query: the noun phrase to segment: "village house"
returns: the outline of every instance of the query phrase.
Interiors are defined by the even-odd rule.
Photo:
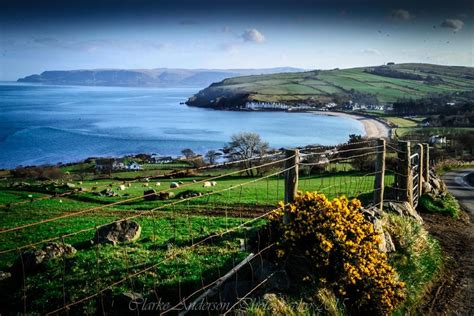
[[[155,155],[156,154],[152,155],[150,160],[151,160],[152,163],[162,164],[169,163],[173,162],[173,157],[169,156],[163,156]]]
[[[429,144],[443,144],[447,143],[447,140],[445,136],[435,135],[431,135],[428,141]]]
[[[142,169],[141,164],[140,166],[137,162],[133,161],[132,161],[127,164],[127,169],[130,170],[140,170]]]
[[[124,159],[106,158],[95,159],[95,169],[99,171],[109,171],[122,170],[126,169],[125,162],[124,164]]]

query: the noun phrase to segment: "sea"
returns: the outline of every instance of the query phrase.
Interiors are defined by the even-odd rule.
[[[227,111],[190,107],[182,103],[204,87],[188,88],[150,88],[62,86],[0,82],[0,170],[26,166],[77,162],[90,157],[115,157],[141,153],[157,154],[167,156],[178,156],[185,147],[202,154],[211,149],[218,150],[228,142],[233,134],[241,132],[256,132],[274,148],[302,146],[311,144],[334,145],[347,141],[349,134],[364,134],[364,126],[358,121],[350,118],[304,113]]]

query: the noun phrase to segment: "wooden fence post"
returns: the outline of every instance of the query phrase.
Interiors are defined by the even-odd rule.
[[[417,144],[417,149],[419,154],[418,171],[419,172],[418,179],[418,198],[420,198],[422,194],[422,187],[424,180],[424,175],[423,177],[424,169],[424,149],[422,144]]]
[[[295,150],[286,150],[285,152],[287,160],[286,159],[284,169],[290,169],[285,171],[285,183],[284,202],[285,204],[294,202],[298,189],[298,181],[299,175],[298,177],[299,150]],[[288,210],[285,210],[285,212],[283,220],[285,224],[289,223],[291,219]]]
[[[424,149],[424,157],[423,172],[423,177],[425,182],[429,182],[430,181],[429,164],[430,166],[429,161],[430,157],[429,156],[429,145],[428,143],[424,143],[423,145]]]
[[[375,169],[376,175],[375,173],[374,192],[374,201],[375,205],[379,205],[379,209],[382,210],[383,208],[384,186],[385,169],[386,149],[386,140],[381,138],[376,141],[377,147],[377,152],[375,164]]]
[[[397,183],[398,185],[398,192],[397,196],[399,201],[404,201],[408,202],[413,207],[413,184],[411,172],[411,162],[410,155],[411,157],[410,141],[398,141],[398,147],[399,150],[398,155],[399,160],[398,167]]]

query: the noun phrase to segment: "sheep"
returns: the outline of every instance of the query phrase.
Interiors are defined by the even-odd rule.
[[[118,188],[118,190],[125,190],[125,185],[120,185]]]
[[[158,182],[157,181],[156,186],[161,186],[161,184],[162,183]]]
[[[211,184],[212,186],[216,186],[217,184],[217,182],[216,181],[212,181]]]
[[[143,186],[144,187],[148,187],[150,185],[148,183],[144,183]]]
[[[207,181],[203,183],[203,187],[211,187],[212,186],[211,182],[209,182]]]
[[[132,187],[132,183],[128,183],[127,185],[128,187]]]

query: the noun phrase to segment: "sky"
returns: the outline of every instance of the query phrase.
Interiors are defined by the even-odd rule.
[[[244,0],[240,1],[230,0],[173,0],[82,0],[78,1],[58,0],[0,0],[0,80],[11,80],[48,70],[115,68],[130,69],[159,68],[211,68],[215,69],[280,67],[287,66],[309,69],[325,69],[375,65],[391,62],[419,62],[449,65],[473,66],[474,34],[474,1],[452,1],[423,0],[418,1],[292,0]]]

